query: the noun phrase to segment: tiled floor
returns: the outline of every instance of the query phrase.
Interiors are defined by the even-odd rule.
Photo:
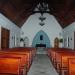
[[[34,60],[33,61],[33,62],[30,69],[28,73],[28,75],[58,75],[51,62],[47,56],[46,54],[37,54]]]

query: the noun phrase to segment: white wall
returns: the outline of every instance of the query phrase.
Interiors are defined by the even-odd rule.
[[[0,40],[1,38],[1,27],[5,28],[9,30],[10,30],[10,42],[9,40],[10,44],[10,48],[14,47],[14,40],[13,38],[15,35],[17,39],[18,37],[18,44],[15,45],[17,48],[19,46],[19,42],[20,34],[20,28],[13,23],[8,19],[0,13]],[[0,41],[0,46],[1,46],[1,39]],[[1,47],[0,47],[0,48],[1,48]]]
[[[39,24],[40,20],[38,18],[40,17],[40,13],[36,13],[32,15],[31,15],[28,19],[24,24],[21,29],[21,37],[25,38],[23,37],[29,37],[29,46],[33,45],[32,44],[33,39],[34,37],[37,33],[38,32],[41,30],[43,30],[48,36],[50,40],[52,46],[54,46],[54,38],[56,37],[60,37],[59,33],[60,34],[61,33],[62,35],[62,29],[59,24],[56,20],[55,17],[47,13],[43,15],[47,18],[46,19],[45,22],[44,20],[45,24],[44,26],[40,26]]]
[[[1,25],[0,27],[0,49],[1,47]]]
[[[67,42],[66,40],[65,44],[66,42],[65,47],[68,48],[74,49],[74,38],[75,26],[75,22],[74,22],[68,26],[67,27],[63,29],[63,38],[67,40],[67,36],[69,39],[69,47],[67,46]]]

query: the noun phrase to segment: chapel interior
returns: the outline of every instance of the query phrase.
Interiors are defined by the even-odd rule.
[[[75,75],[75,0],[0,0],[0,75]]]

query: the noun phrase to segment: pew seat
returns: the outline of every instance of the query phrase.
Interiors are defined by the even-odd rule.
[[[21,66],[21,58],[17,57],[0,57],[0,75],[26,75],[26,71],[25,73],[26,69],[26,68]]]

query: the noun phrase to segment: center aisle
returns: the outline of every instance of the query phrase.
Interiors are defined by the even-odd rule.
[[[33,61],[33,62],[30,69],[28,73],[28,75],[58,75],[51,62],[46,54],[37,54]]]

